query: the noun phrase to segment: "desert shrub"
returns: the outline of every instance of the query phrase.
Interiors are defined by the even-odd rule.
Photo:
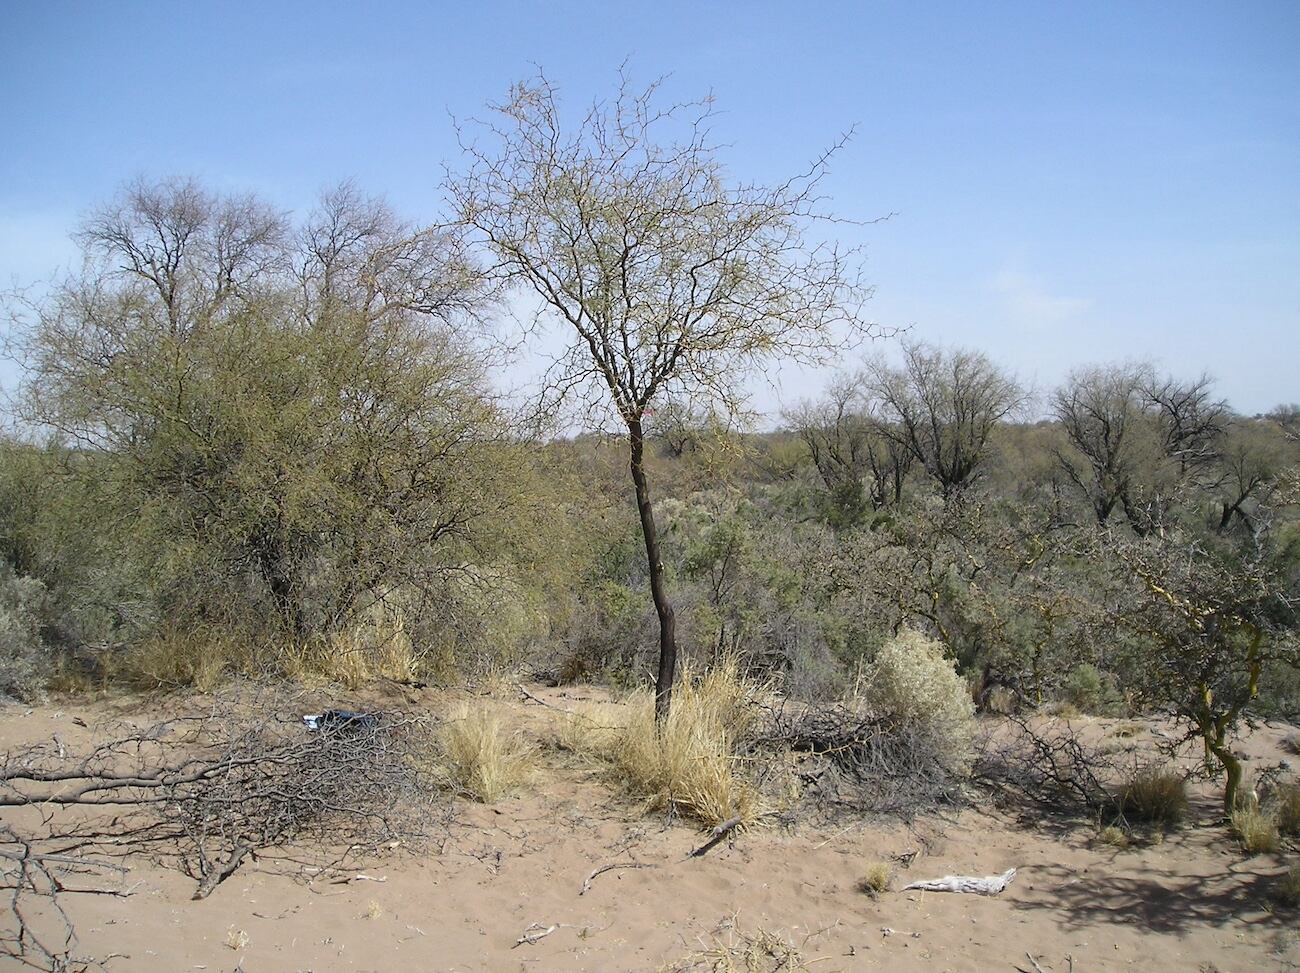
[[[1119,797],[1120,808],[1127,818],[1137,821],[1170,825],[1179,823],[1186,815],[1188,808],[1185,779],[1168,767],[1150,766],[1136,769],[1122,788]]]
[[[227,630],[202,628],[183,630],[167,628],[145,638],[128,648],[112,671],[113,676],[144,687],[173,689],[191,687],[201,692],[212,691],[228,676],[237,672],[248,673],[256,669],[256,651],[246,638]]]
[[[859,892],[875,897],[887,890],[892,880],[892,868],[887,862],[875,862],[868,867],[855,886]]]
[[[1062,684],[1061,693],[1063,701],[1073,704],[1080,712],[1102,715],[1111,715],[1119,711],[1122,701],[1113,678],[1090,663],[1082,663],[1071,670]]]
[[[736,660],[728,658],[698,678],[687,665],[674,691],[672,707],[662,727],[655,724],[653,697],[646,691],[636,693],[629,702],[630,714],[624,726],[613,736],[606,754],[616,777],[633,794],[645,800],[653,808],[669,807],[712,826],[739,815],[746,823],[759,814],[758,792],[743,771],[737,752],[739,744],[751,733],[758,715],[756,701],[767,689],[742,677]]]
[[[864,702],[873,710],[903,723],[924,727],[952,768],[968,766],[973,756],[974,707],[966,687],[939,643],[911,630],[906,630],[881,648],[868,672],[863,690]]]
[[[1294,906],[1300,905],[1300,864],[1292,864],[1281,877],[1278,887],[1278,897],[1285,905]]]
[[[520,733],[507,731],[498,715],[486,706],[462,706],[454,713],[442,733],[442,742],[448,773],[454,785],[464,794],[489,805],[527,781],[531,775],[535,754]]]
[[[1278,830],[1281,834],[1294,837],[1300,835],[1300,781],[1291,780],[1280,783],[1270,789],[1265,797],[1264,803],[1274,817]]]
[[[5,561],[0,560],[0,694],[10,694],[24,701],[36,701],[42,695],[50,667],[49,652],[42,638],[42,620],[47,599],[45,586],[37,579],[19,576]]]
[[[1244,851],[1250,854],[1270,853],[1278,851],[1280,841],[1276,819],[1272,814],[1259,807],[1254,801],[1249,801],[1233,811],[1230,819],[1232,830],[1239,840]]]

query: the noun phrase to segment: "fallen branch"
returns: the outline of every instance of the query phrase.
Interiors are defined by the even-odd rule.
[[[1044,973],[1043,969],[1038,963],[1033,955],[1026,950],[1026,955],[1034,969],[1038,973]]]
[[[997,895],[1006,889],[1015,877],[1017,870],[1013,867],[999,876],[980,877],[968,876],[946,876],[939,879],[914,882],[906,886],[903,890],[916,890],[967,893],[986,895]]]
[[[579,895],[583,895],[590,890],[591,884],[594,879],[605,872],[616,869],[631,868],[635,869],[656,867],[652,863],[631,862],[608,863],[595,869],[591,873],[583,883]]]
[[[735,816],[712,828],[711,837],[707,842],[689,853],[688,858],[701,857],[718,844],[732,831],[741,824],[742,820],[741,816]]]

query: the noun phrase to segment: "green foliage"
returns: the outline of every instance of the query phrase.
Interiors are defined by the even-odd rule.
[[[41,633],[47,602],[46,588],[39,580],[18,575],[5,560],[0,559],[0,694],[8,694],[28,702],[37,701],[42,695],[50,664],[49,654]]]

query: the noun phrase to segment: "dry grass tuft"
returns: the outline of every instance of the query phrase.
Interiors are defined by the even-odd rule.
[[[1102,844],[1121,850],[1130,848],[1131,840],[1129,833],[1121,827],[1112,825],[1103,828],[1098,832],[1097,840]]]
[[[463,706],[455,712],[443,731],[442,740],[448,772],[454,785],[463,793],[489,805],[526,782],[532,775],[536,752],[525,740],[521,733],[504,730],[500,717],[484,705]]]
[[[1264,811],[1253,801],[1234,811],[1231,816],[1231,825],[1244,850],[1249,854],[1274,853],[1280,848],[1280,840],[1276,820],[1272,814]]]
[[[1152,766],[1136,770],[1121,790],[1120,805],[1124,815],[1133,820],[1170,825],[1177,824],[1185,818],[1188,808],[1185,779],[1168,767]]]
[[[752,730],[759,713],[756,702],[770,690],[742,677],[735,659],[727,659],[699,677],[686,666],[675,688],[669,717],[662,727],[655,725],[653,696],[647,691],[633,694],[618,720],[608,711],[577,715],[562,733],[574,751],[595,753],[607,761],[615,777],[632,794],[646,800],[653,809],[668,807],[712,826],[739,815],[748,824],[760,814],[758,794],[736,754],[737,746]]]
[[[893,877],[892,867],[886,862],[875,862],[867,868],[862,878],[858,880],[855,886],[856,890],[875,898],[888,889]]]

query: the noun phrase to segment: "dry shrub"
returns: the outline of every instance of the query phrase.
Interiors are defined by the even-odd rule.
[[[459,707],[443,730],[442,741],[449,777],[462,793],[489,805],[527,781],[531,774],[536,753],[519,732],[506,731],[499,716],[484,705]]]
[[[1171,825],[1179,823],[1187,815],[1188,803],[1185,778],[1166,766],[1149,766],[1136,769],[1121,790],[1119,798],[1120,808],[1127,818],[1138,821]]]
[[[1261,809],[1253,800],[1234,810],[1231,816],[1231,826],[1243,849],[1249,854],[1274,853],[1279,849],[1280,843],[1277,824],[1273,815]]]
[[[1300,864],[1293,864],[1282,876],[1279,883],[1278,896],[1283,903],[1290,906],[1300,905]]]
[[[617,777],[630,792],[646,800],[651,808],[669,808],[713,826],[738,815],[747,823],[759,814],[758,797],[753,783],[742,771],[737,752],[739,744],[751,734],[760,711],[755,702],[768,694],[769,689],[742,677],[735,659],[726,659],[698,678],[687,665],[674,689],[671,711],[662,727],[655,724],[653,695],[645,691],[634,694],[627,705],[628,713],[623,725],[609,738],[604,753]]]
[[[1278,830],[1281,834],[1293,837],[1300,836],[1300,782],[1291,780],[1280,783],[1269,791],[1265,801],[1276,821]]]
[[[928,737],[936,744],[946,764],[952,769],[969,768],[972,759],[975,729],[974,706],[966,687],[939,643],[915,631],[905,630],[882,647],[866,674],[862,700],[871,711],[909,725],[924,728]]]
[[[892,880],[893,874],[892,867],[886,862],[875,862],[868,867],[863,876],[856,884],[857,891],[875,897],[887,890]]]

